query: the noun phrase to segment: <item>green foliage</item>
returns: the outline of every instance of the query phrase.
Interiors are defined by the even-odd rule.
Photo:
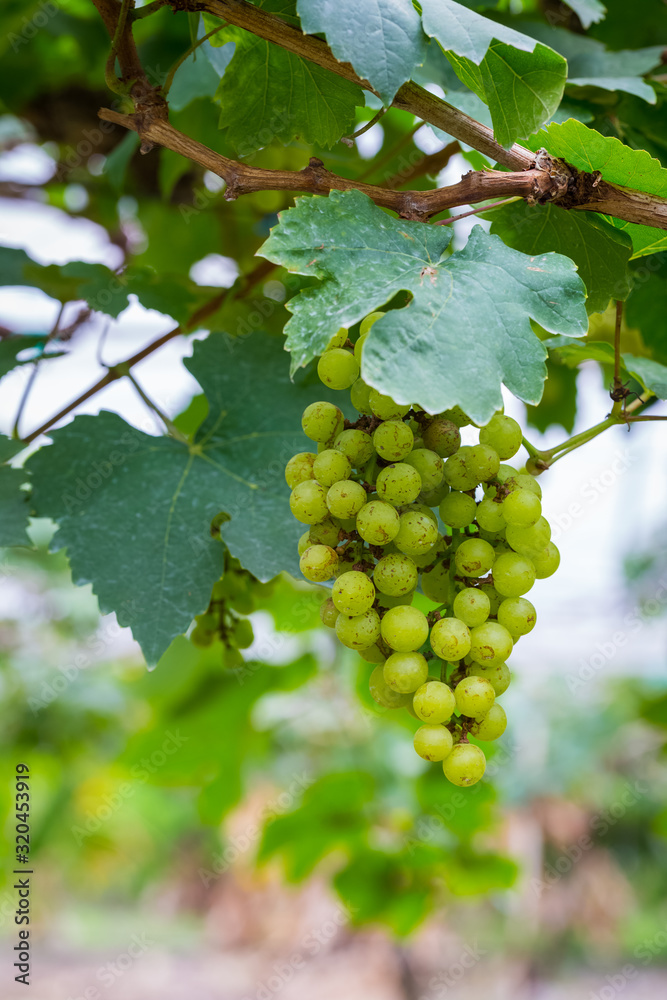
[[[29,544],[26,532],[28,507],[27,506],[27,494],[22,488],[27,476],[19,469],[12,468],[5,463],[22,449],[22,443],[0,436],[0,510],[3,514],[0,518],[0,546],[21,546]]]

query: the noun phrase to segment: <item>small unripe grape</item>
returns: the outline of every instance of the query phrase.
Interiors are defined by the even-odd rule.
[[[356,529],[363,540],[373,545],[386,545],[396,537],[400,524],[400,518],[395,508],[390,504],[377,500],[365,504],[358,513],[356,520]]]
[[[490,665],[473,664],[468,671],[469,676],[479,676],[489,681],[493,687],[497,698],[506,691],[510,684],[511,680],[511,676],[509,668],[506,663],[500,661]]]
[[[521,596],[530,590],[536,578],[536,571],[533,562],[528,557],[512,552],[499,555],[493,567],[493,581],[497,592],[505,597],[517,597]]]
[[[449,420],[460,428],[471,424],[471,420],[464,412],[461,407],[457,405],[444,411],[438,415],[441,418]]]
[[[520,448],[522,441],[522,431],[520,426],[513,418],[497,412],[487,425],[481,428],[479,436],[480,443],[491,446],[503,461],[513,457]]]
[[[334,389],[341,390],[349,388],[359,376],[359,363],[352,353],[340,348],[333,348],[322,355],[318,363],[317,369],[318,375],[323,383]]]
[[[335,548],[338,543],[340,530],[339,526],[331,519],[327,519],[314,525],[309,529],[309,536],[310,544],[316,544],[327,545]]]
[[[247,649],[254,643],[254,633],[251,622],[247,619],[236,619],[233,626],[233,630],[231,640],[234,645],[237,649]]]
[[[503,599],[497,611],[498,622],[506,628],[513,637],[529,634],[536,624],[536,612],[534,607],[527,599],[520,597]]]
[[[450,662],[458,660],[467,655],[470,649],[470,632],[467,626],[458,618],[450,617],[437,620],[430,631],[430,643],[433,650],[440,659]]]
[[[300,483],[306,480],[314,478],[313,468],[314,462],[317,456],[309,452],[303,452],[295,455],[288,461],[285,470],[285,477],[288,486],[293,489]]]
[[[415,732],[413,740],[414,748],[418,755],[427,760],[432,762],[444,760],[451,752],[453,745],[453,738],[449,730],[440,725],[423,725]]]
[[[310,545],[300,558],[300,569],[304,577],[312,582],[320,583],[330,579],[333,575],[338,562],[338,556],[334,549],[326,545]]]
[[[381,626],[381,633],[384,640],[391,648],[399,652],[408,652],[419,649],[427,638],[429,630],[426,616],[417,608],[410,606],[398,606],[388,610],[382,619]]]
[[[346,456],[337,449],[324,449],[315,459],[313,466],[313,472],[315,480],[325,487],[330,487],[337,482],[348,479],[351,472],[351,464]]]
[[[405,554],[412,556],[422,554],[432,549],[438,539],[438,530],[437,523],[429,516],[417,510],[409,510],[400,515],[399,529],[394,539],[394,543],[397,549]]]
[[[413,447],[413,450],[402,460],[407,464],[412,466],[419,474],[422,485],[422,494],[438,489],[444,482],[444,464],[436,452],[423,448]]]
[[[541,516],[541,501],[533,492],[519,488],[510,493],[502,502],[502,513],[508,525],[512,525],[521,528],[526,528],[535,525]]]
[[[413,601],[415,592],[413,591],[407,594],[393,597],[378,592],[378,604],[381,608],[386,609],[394,607],[411,605]]]
[[[491,664],[499,661],[503,662],[507,660],[513,650],[513,642],[509,631],[501,624],[492,621],[488,621],[471,629],[470,658],[475,662],[481,664]]]
[[[399,708],[407,705],[410,701],[411,696],[408,694],[401,694],[393,690],[385,683],[383,672],[383,664],[379,664],[373,671],[369,680],[369,689],[371,696],[376,703],[385,708]]]
[[[531,475],[519,473],[515,472],[513,476],[508,479],[507,484],[510,488],[525,489],[533,493],[540,499],[542,498],[542,490],[538,481]]]
[[[494,704],[482,719],[474,722],[470,729],[471,734],[483,741],[492,741],[498,739],[505,732],[507,725],[507,719],[505,711],[500,705]]]
[[[495,692],[490,682],[483,678],[475,676],[468,676],[458,683],[454,692],[457,710],[464,716],[477,719],[483,718],[489,711],[495,700]]]
[[[360,335],[357,340],[354,346],[353,352],[356,360],[361,366],[363,347],[368,335],[367,331],[366,333]]]
[[[550,542],[542,552],[531,555],[531,561],[534,565],[537,579],[543,579],[548,577],[555,573],[560,563],[560,554],[558,549],[554,543]]]
[[[379,498],[396,506],[408,504],[415,501],[421,490],[421,479],[417,471],[411,466],[404,463],[399,463],[388,466],[379,472],[376,482],[376,487]]]
[[[389,553],[380,559],[375,568],[373,575],[373,579],[378,590],[391,597],[396,597],[413,592],[418,582],[418,570],[416,565],[410,557],[401,553]]]
[[[475,518],[477,506],[473,498],[463,493],[452,491],[442,501],[439,507],[439,513],[443,523],[453,528],[463,528],[470,524]]]
[[[371,328],[381,317],[385,315],[385,311],[374,311],[365,317],[360,324],[360,336],[365,336]]]
[[[327,442],[334,438],[336,434],[343,430],[344,418],[341,410],[333,404],[325,401],[311,403],[305,410],[302,417],[302,427],[306,436],[315,441],[322,443]]]
[[[354,518],[365,504],[367,500],[366,492],[361,484],[349,479],[336,483],[330,487],[326,495],[326,505],[333,516],[341,518]]]
[[[419,497],[419,500],[428,506],[433,508],[438,506],[450,492],[450,487],[444,480],[437,489],[429,490],[423,490]]]
[[[480,590],[486,594],[490,602],[490,611],[489,613],[492,617],[496,615],[500,604],[503,599],[503,597],[498,593],[493,585],[489,583],[482,582],[478,585]]]
[[[424,443],[426,448],[430,449],[442,458],[450,457],[458,451],[461,441],[460,431],[456,424],[449,420],[439,417],[428,424],[423,434]]]
[[[540,553],[549,543],[551,535],[551,530],[547,520],[541,516],[535,525],[524,528],[512,525],[508,525],[505,532],[507,541],[512,548],[523,555],[531,557]]]
[[[370,387],[360,378],[355,381],[350,390],[350,399],[352,404],[359,413],[367,414],[371,413],[369,397],[370,391]]]
[[[422,684],[415,692],[413,700],[413,707],[418,718],[431,724],[438,724],[448,721],[451,717],[456,706],[454,693],[448,685],[438,680],[432,680]]]
[[[443,537],[438,535],[435,543],[431,548],[420,554],[412,554],[411,557],[415,563],[422,571],[426,568],[430,569],[435,567],[436,563],[444,558],[445,547]]]
[[[401,693],[412,693],[423,685],[428,675],[428,663],[421,653],[410,651],[408,652],[396,652],[390,655],[386,661],[383,670],[385,682],[393,689]]]
[[[444,464],[444,476],[445,480],[452,489],[463,491],[467,491],[475,488],[480,481],[471,472],[467,465],[467,461],[472,450],[470,446],[464,446],[459,448],[458,452],[447,459]]]
[[[502,509],[502,504],[496,502],[487,495],[477,506],[475,518],[480,528],[493,533],[501,531],[505,528],[506,524]]]
[[[483,777],[486,767],[486,759],[482,750],[478,747],[468,743],[460,743],[454,747],[450,754],[443,760],[443,771],[446,777],[451,783],[460,787],[467,787],[477,783]]]
[[[400,419],[408,413],[410,406],[398,404],[388,396],[381,394],[375,389],[371,389],[369,396],[369,401],[372,414],[381,420],[387,420]]]
[[[327,490],[318,483],[311,479],[299,483],[293,490],[290,497],[290,508],[295,518],[302,523],[315,524],[323,520],[328,516],[329,510],[327,506]]]
[[[450,578],[449,569],[447,565],[440,562],[430,571],[422,574],[421,581],[423,592],[428,598],[436,603],[442,603],[449,604],[452,591],[452,584]]]
[[[477,482],[484,482],[495,477],[499,469],[500,460],[496,451],[487,445],[483,444],[479,444],[472,447],[466,459],[466,466],[471,475],[475,477]]]
[[[341,613],[337,619],[335,625],[336,634],[340,642],[348,648],[359,650],[366,649],[380,638],[380,620],[376,611],[372,608],[357,616],[351,616]]]
[[[409,426],[401,420],[389,420],[381,423],[374,432],[373,439],[373,444],[380,457],[387,461],[398,462],[410,453],[413,446],[414,436]]]
[[[308,530],[302,534],[299,540],[297,548],[298,548],[298,555],[301,556],[309,546],[313,543],[310,537],[310,531]]]
[[[359,650],[359,655],[364,661],[375,664],[384,664],[386,656],[376,643],[366,648]]]
[[[346,456],[353,467],[359,469],[371,459],[374,453],[373,443],[370,435],[358,429],[350,428],[341,432],[335,439],[334,448]]]
[[[465,588],[457,594],[454,600],[452,609],[456,617],[470,627],[481,625],[487,620],[490,612],[490,601],[488,595],[478,588]]]
[[[337,619],[340,613],[334,604],[331,598],[327,598],[320,607],[320,617],[323,624],[330,628],[334,628]]]
[[[333,586],[332,595],[333,603],[341,613],[352,616],[361,614],[372,607],[375,597],[375,588],[372,582],[366,574],[355,570],[349,570],[337,578]]]
[[[494,564],[495,554],[493,547],[487,542],[478,538],[470,538],[461,543],[455,553],[455,561],[457,569],[462,576],[480,577],[486,574]]]

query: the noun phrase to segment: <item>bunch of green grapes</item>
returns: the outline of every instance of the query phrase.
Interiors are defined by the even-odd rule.
[[[499,412],[479,432],[479,444],[461,446],[460,428],[472,423],[458,407],[433,416],[414,406],[398,403],[365,384],[360,377],[361,352],[369,329],[383,313],[373,313],[363,321],[353,350],[344,328],[336,334],[318,363],[318,374],[325,385],[349,392],[360,418],[352,425],[332,402],[315,402],[306,408],[302,422],[304,432],[317,446],[317,452],[301,452],[290,459],[285,470],[292,512],[307,528],[299,542],[300,569],[306,579],[321,584],[334,579],[332,593],[321,607],[322,623],[335,630],[339,641],[373,665],[368,684],[373,699],[387,710],[404,708],[421,723],[414,736],[415,751],[426,760],[441,762],[445,776],[455,785],[468,786],[480,780],[487,764],[483,751],[469,736],[482,743],[498,739],[506,729],[506,714],[497,699],[509,686],[511,677],[507,662],[515,643],[535,627],[536,610],[525,596],[536,580],[552,575],[560,559],[541,507],[541,488],[534,477],[507,464],[523,443],[518,422]],[[417,589],[435,606],[429,613],[412,604]]]

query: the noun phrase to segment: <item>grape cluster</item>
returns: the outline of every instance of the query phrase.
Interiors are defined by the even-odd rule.
[[[224,646],[224,665],[231,669],[240,668],[245,662],[241,651],[250,647],[254,640],[252,624],[246,616],[254,612],[258,599],[270,594],[271,584],[263,584],[241,566],[240,562],[227,552],[225,558],[225,568],[223,576],[213,586],[210,603],[206,611],[195,617],[195,625],[189,637],[191,642],[199,648],[205,648],[220,640]]]
[[[317,443],[317,451],[294,455],[285,467],[292,514],[308,527],[299,542],[300,569],[306,579],[319,584],[334,579],[332,594],[321,606],[322,623],[335,630],[340,642],[374,665],[369,681],[371,697],[389,710],[404,707],[421,723],[414,736],[415,751],[426,760],[442,762],[444,774],[454,785],[469,786],[482,779],[486,765],[485,753],[467,737],[483,742],[499,739],[507,725],[505,712],[496,700],[511,683],[507,662],[516,641],[535,627],[536,609],[524,596],[537,580],[553,574],[560,558],[541,508],[541,488],[533,476],[505,464],[522,446],[522,430],[514,419],[498,412],[479,431],[479,444],[462,446],[460,428],[472,423],[458,407],[432,417],[417,406],[401,405],[365,384],[360,377],[361,352],[370,327],[383,313],[373,313],[363,321],[353,350],[344,328],[334,336],[318,363],[319,378],[330,387],[349,390],[360,419],[351,425],[334,403],[317,401],[306,408],[301,422],[306,436]],[[437,607],[426,613],[412,604],[417,587]]]

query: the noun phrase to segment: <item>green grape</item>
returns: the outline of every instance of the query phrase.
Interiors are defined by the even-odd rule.
[[[298,555],[301,556],[306,549],[313,543],[310,537],[310,530],[308,530],[301,535],[298,544]]]
[[[404,463],[398,463],[383,468],[377,476],[376,487],[379,498],[397,506],[411,503],[416,499],[421,490],[421,479],[417,471],[411,466]]]
[[[413,706],[416,716],[421,720],[433,724],[443,723],[450,719],[456,706],[454,693],[448,685],[438,680],[432,680],[424,683],[415,691],[413,699]]]
[[[432,627],[430,634],[430,645],[437,656],[442,660],[450,662],[456,661],[466,656],[470,649],[470,630],[459,618],[449,617],[438,620]]]
[[[374,454],[374,450],[371,436],[363,431],[351,428],[343,431],[335,438],[334,449],[345,455],[353,467],[359,469],[369,461]]]
[[[233,635],[233,644],[238,649],[247,649],[254,643],[254,634],[251,622],[247,619],[236,619],[234,624]]]
[[[377,590],[390,597],[396,597],[412,593],[417,585],[419,577],[417,566],[410,557],[401,553],[389,553],[381,558],[375,567],[373,578]]]
[[[400,513],[412,512],[421,513],[430,519],[437,528],[438,522],[437,513],[425,504],[420,502],[415,502],[400,508]]]
[[[505,497],[501,505],[502,513],[507,525],[525,528],[535,525],[541,516],[541,503],[539,498],[530,491],[518,488]]]
[[[472,447],[466,458],[466,467],[471,476],[475,477],[477,483],[481,482],[485,482],[495,477],[499,469],[500,460],[496,451],[487,445],[481,443]]]
[[[452,588],[448,564],[440,562],[431,571],[422,574],[421,581],[422,589],[424,593],[428,598],[436,603],[442,603],[449,604]]]
[[[403,707],[409,704],[411,697],[409,694],[401,694],[392,690],[384,681],[383,668],[383,664],[378,664],[373,671],[369,680],[369,689],[371,696],[376,703],[382,707],[391,709]]]
[[[432,762],[442,761],[451,753],[453,745],[453,738],[449,730],[440,725],[423,725],[415,732],[413,740],[414,749],[420,757]]]
[[[516,551],[523,555],[529,556],[536,555],[543,551],[549,543],[551,535],[551,530],[546,518],[540,517],[535,525],[525,528],[508,525],[505,533],[507,542]]]
[[[378,645],[374,644],[364,649],[358,651],[360,656],[364,661],[376,664],[381,663],[383,664],[385,660],[385,655]]]
[[[331,388],[339,390],[350,388],[359,376],[359,363],[351,352],[340,348],[333,348],[322,355],[318,363],[317,370],[320,380]]]
[[[493,580],[496,590],[504,597],[520,597],[531,589],[536,578],[536,572],[534,564],[528,557],[515,553],[502,553],[496,560],[493,569]]]
[[[411,557],[419,569],[433,566],[438,560],[444,558],[445,547],[444,540],[442,536],[438,534],[437,540],[431,548],[420,554],[413,554]]]
[[[469,731],[477,738],[483,741],[492,741],[498,739],[505,732],[507,725],[507,718],[504,709],[499,704],[494,704],[482,719],[474,722]]]
[[[337,619],[335,625],[336,634],[340,642],[347,647],[358,651],[365,649],[376,642],[380,636],[380,618],[376,611],[372,608],[357,616],[351,616],[341,613]]]
[[[468,675],[481,677],[489,681],[493,687],[497,697],[504,693],[510,685],[511,677],[509,668],[505,662],[498,662],[490,665],[473,664],[468,670]]]
[[[329,441],[342,431],[344,423],[344,418],[341,410],[333,404],[325,401],[311,403],[305,410],[302,419],[302,428],[307,437],[317,442],[322,443]]]
[[[323,624],[330,628],[335,628],[335,623],[340,613],[334,604],[332,598],[327,598],[320,607],[320,617]]]
[[[424,431],[423,436],[425,446],[442,458],[450,457],[458,451],[461,443],[461,438],[458,426],[450,420],[439,417],[429,423]]]
[[[413,591],[407,594],[393,597],[379,593],[378,596],[378,604],[381,608],[386,609],[399,606],[412,604],[415,592]]]
[[[369,402],[373,415],[382,420],[387,420],[400,419],[406,415],[410,409],[410,405],[402,405],[398,404],[388,396],[381,394],[375,389],[371,389],[369,396]]]
[[[468,676],[458,683],[454,692],[457,710],[464,716],[477,719],[483,718],[494,704],[495,698],[495,692],[490,682],[483,678],[475,676]]]
[[[341,327],[332,337],[324,351],[330,351],[334,349],[343,347],[347,341],[348,337],[348,332],[347,328]]]
[[[305,480],[294,488],[290,496],[290,508],[294,517],[300,522],[308,524],[315,524],[323,520],[328,516],[329,510],[327,506],[327,490],[313,480]]]
[[[303,452],[295,455],[288,461],[285,470],[285,478],[288,486],[291,490],[300,483],[306,480],[314,478],[313,468],[314,462],[317,456],[309,452]]]
[[[350,395],[351,403],[359,413],[367,414],[371,413],[369,397],[370,391],[370,387],[360,378],[355,381],[350,390]]]
[[[198,648],[206,648],[213,644],[216,637],[216,632],[203,627],[198,623],[193,629],[189,637],[190,640],[193,645]]]
[[[336,483],[330,487],[326,494],[326,504],[330,513],[334,516],[340,518],[354,518],[365,504],[367,500],[366,492],[361,484],[349,479]]]
[[[487,445],[494,449],[501,460],[512,458],[522,445],[522,431],[520,426],[513,418],[497,412],[487,425],[481,428],[479,436],[480,443]]]
[[[463,528],[470,524],[475,518],[477,506],[474,498],[460,492],[453,491],[443,499],[439,507],[439,513],[443,523],[453,528]]]
[[[437,523],[433,521],[432,517],[417,510],[408,510],[400,515],[399,529],[394,539],[394,544],[399,551],[410,556],[419,555],[431,550],[438,540],[438,530]]]
[[[381,423],[374,432],[373,439],[373,444],[377,453],[386,461],[397,462],[408,456],[412,449],[414,438],[412,431],[407,424],[399,420],[389,420]]]
[[[467,463],[472,449],[470,446],[462,446],[457,453],[447,459],[444,464],[444,476],[445,480],[452,489],[463,491],[473,490],[478,484],[479,480],[472,473],[469,468]]]
[[[470,419],[459,406],[455,406],[444,411],[437,416],[437,417],[452,421],[459,428],[472,424]]]
[[[461,575],[471,577],[481,577],[489,571],[494,563],[495,553],[493,547],[487,542],[478,538],[470,538],[462,542],[456,550],[455,555],[456,568]]]
[[[338,556],[334,549],[326,545],[316,544],[308,547],[300,558],[300,569],[303,576],[311,582],[320,583],[330,579],[333,575],[338,562]]]
[[[381,634],[387,645],[398,652],[410,652],[418,649],[425,641],[429,632],[428,623],[425,615],[417,608],[410,606],[399,606],[387,610],[381,622]]]
[[[443,771],[446,777],[451,783],[460,787],[468,787],[477,783],[483,777],[486,767],[486,759],[482,750],[478,747],[468,743],[460,743],[454,747],[450,754],[443,760]]]
[[[469,627],[481,625],[487,620],[490,612],[490,601],[488,595],[478,588],[465,588],[457,594],[454,600],[452,609],[456,617],[462,621]]]
[[[536,622],[536,612],[534,607],[527,599],[520,597],[503,599],[497,611],[498,622],[506,628],[513,637],[525,635],[531,632]]]
[[[510,485],[514,487],[528,490],[536,495],[540,500],[542,497],[542,490],[540,484],[532,475],[527,474],[515,473],[511,480]]]
[[[366,316],[361,322],[360,327],[360,336],[365,336],[371,328],[381,317],[385,315],[385,311],[376,311]]]
[[[358,337],[353,349],[354,357],[361,366],[363,347],[369,333],[366,332]]]
[[[334,583],[332,593],[332,599],[335,606],[341,613],[352,616],[360,615],[372,607],[375,597],[375,588],[373,583],[365,573],[351,569],[339,576]]]
[[[423,448],[413,447],[413,450],[402,460],[407,464],[413,467],[419,474],[422,485],[422,493],[428,493],[437,489],[444,484],[444,464],[436,452]]]
[[[559,566],[560,562],[560,554],[558,549],[553,542],[549,542],[545,549],[541,552],[531,556],[531,561],[534,565],[537,579],[543,579],[548,577],[555,573]]]
[[[432,508],[438,507],[439,505],[450,492],[450,486],[443,480],[440,486],[433,490],[423,490],[419,497],[419,499],[426,505]]]
[[[506,661],[512,652],[513,644],[511,635],[505,627],[497,622],[488,621],[471,629],[470,636],[471,641],[469,655],[471,660],[482,665]]]
[[[423,685],[428,675],[428,662],[421,653],[410,651],[408,652],[396,652],[390,655],[384,664],[383,672],[385,681],[392,689],[401,693],[412,693]]]
[[[328,545],[335,548],[339,541],[340,527],[331,519],[326,519],[316,524],[311,526],[308,533],[310,544]]]
[[[351,464],[348,458],[340,451],[336,449],[326,449],[317,455],[313,464],[313,472],[315,480],[325,487],[330,487],[340,481],[348,479],[351,473]]]
[[[390,504],[376,500],[365,504],[357,514],[356,523],[356,529],[363,540],[373,545],[386,545],[396,537],[400,524],[400,518],[395,508]]]
[[[501,531],[505,528],[506,524],[502,509],[502,504],[495,502],[490,496],[485,496],[477,506],[475,517],[478,525],[482,529],[494,533]]]

